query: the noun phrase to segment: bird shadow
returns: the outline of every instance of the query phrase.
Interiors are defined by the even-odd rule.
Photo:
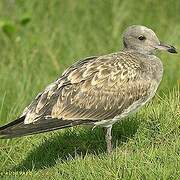
[[[26,158],[11,170],[16,172],[19,171],[24,172],[34,170],[38,171],[39,170],[54,166],[59,159],[62,163],[71,160],[75,159],[79,155],[83,157],[88,154],[93,154],[98,155],[106,152],[106,145],[104,137],[104,132],[102,128],[95,128],[92,132],[92,128],[76,127],[72,129],[69,129],[62,133],[57,132],[52,134],[54,135],[45,138],[41,144],[41,145],[34,148],[29,152]],[[127,142],[129,139],[133,138],[134,134],[136,133],[140,123],[132,118],[127,118],[113,127],[113,132],[112,130],[113,138],[113,142],[114,146],[119,146],[123,143]]]

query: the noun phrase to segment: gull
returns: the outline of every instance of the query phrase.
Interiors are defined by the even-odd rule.
[[[17,119],[1,127],[0,128],[0,138],[11,138],[45,132],[65,128],[80,125],[90,125],[94,127],[99,126],[103,127],[106,133],[105,136],[107,147],[107,152],[112,153],[112,137],[111,132],[113,124],[119,121],[138,110],[154,96],[163,76],[163,66],[161,61],[155,54],[157,50],[163,50],[172,53],[177,53],[175,47],[164,43],[160,42],[153,30],[141,25],[131,25],[123,32],[123,49],[120,51],[106,55],[89,57],[77,62],[65,70],[65,72],[55,81],[46,87],[45,90],[40,93],[36,97]]]

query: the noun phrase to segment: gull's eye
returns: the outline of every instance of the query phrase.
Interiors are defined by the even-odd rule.
[[[141,39],[141,41],[146,39],[146,37],[142,35],[141,34],[138,38],[140,41]]]

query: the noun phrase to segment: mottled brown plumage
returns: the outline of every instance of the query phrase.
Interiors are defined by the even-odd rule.
[[[67,69],[59,79],[46,88],[46,90],[40,94],[30,106],[25,111],[26,116],[25,120],[26,124],[32,123],[38,120],[41,116],[61,119],[66,120],[85,120],[89,119],[94,121],[109,120],[120,114],[131,105],[138,100],[142,98],[146,99],[151,92],[149,92],[151,86],[153,86],[158,83],[153,74],[146,72],[151,72],[149,68],[149,63],[152,63],[151,69],[155,69],[162,65],[160,64],[150,60],[138,59],[138,54],[126,51],[98,57],[88,58],[79,62]]]
[[[97,57],[97,56],[87,58],[76,63],[70,67],[63,73],[61,77],[51,84],[41,93],[34,100],[24,111],[20,119],[15,122],[0,128],[0,134],[4,137],[12,137],[48,131],[83,124],[91,124],[95,126],[99,125],[108,128],[106,138],[108,146],[108,152],[111,152],[111,137],[110,137],[112,125],[118,120],[137,110],[154,96],[163,75],[163,69],[161,61],[153,54],[156,49],[165,49],[170,52],[175,51],[174,47],[165,45],[161,45],[158,39],[153,31],[143,26],[131,26],[124,32],[124,50],[119,52]]]

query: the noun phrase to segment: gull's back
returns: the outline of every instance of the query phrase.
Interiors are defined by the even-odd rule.
[[[110,123],[115,123],[111,120],[116,117],[120,118],[125,116],[143,105],[148,100],[153,97],[162,77],[162,64],[156,57],[149,55],[144,55],[139,53],[127,51],[120,52],[98,57],[93,57],[78,62],[66,70],[60,78],[50,85],[41,93],[35,99],[26,109],[23,114],[23,117],[25,114],[25,122],[27,125],[32,123],[37,124],[48,122],[52,119],[58,119],[66,124],[78,121],[79,124],[90,123],[105,126]]]

